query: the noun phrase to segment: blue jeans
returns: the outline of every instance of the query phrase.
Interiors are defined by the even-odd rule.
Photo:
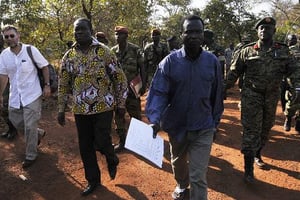
[[[215,129],[207,129],[209,130],[195,131],[187,131],[186,135],[182,141],[176,141],[175,139],[169,138],[170,140],[171,162],[174,176],[178,186],[182,189],[187,188],[190,184],[190,200],[207,200],[207,182],[206,175],[209,162],[210,155],[213,138],[214,133]]]

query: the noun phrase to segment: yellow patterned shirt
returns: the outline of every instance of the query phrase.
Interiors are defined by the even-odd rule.
[[[116,57],[114,53],[110,51],[108,47],[93,41],[88,52],[84,53],[80,50],[78,48],[76,44],[63,56],[59,75],[58,102],[59,112],[64,112],[68,99],[68,97],[71,93],[73,97],[73,102],[72,111],[76,114],[90,115],[113,110],[115,106],[122,108],[125,108],[125,101],[127,97],[127,80],[125,74],[119,66]]]

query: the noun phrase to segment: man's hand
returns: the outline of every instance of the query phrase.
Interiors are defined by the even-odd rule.
[[[159,133],[160,127],[158,124],[150,124],[151,128],[152,126],[153,132],[153,138],[155,139],[157,135],[158,131]]]
[[[50,97],[51,95],[51,89],[49,85],[45,85],[43,89],[43,96],[46,97]]]
[[[65,124],[65,113],[63,112],[59,112],[57,117],[58,123],[62,126],[66,125]]]

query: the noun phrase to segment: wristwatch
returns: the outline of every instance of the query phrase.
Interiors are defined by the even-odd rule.
[[[44,86],[50,86],[50,83],[45,83]]]

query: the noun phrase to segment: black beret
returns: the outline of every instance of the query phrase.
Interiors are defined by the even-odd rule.
[[[274,26],[276,25],[276,20],[274,18],[270,17],[266,17],[264,18],[259,20],[255,25],[255,29],[258,29],[259,26],[263,24],[275,25]]]
[[[209,29],[205,29],[204,32],[204,37],[213,38],[214,36],[214,32],[213,31]]]

